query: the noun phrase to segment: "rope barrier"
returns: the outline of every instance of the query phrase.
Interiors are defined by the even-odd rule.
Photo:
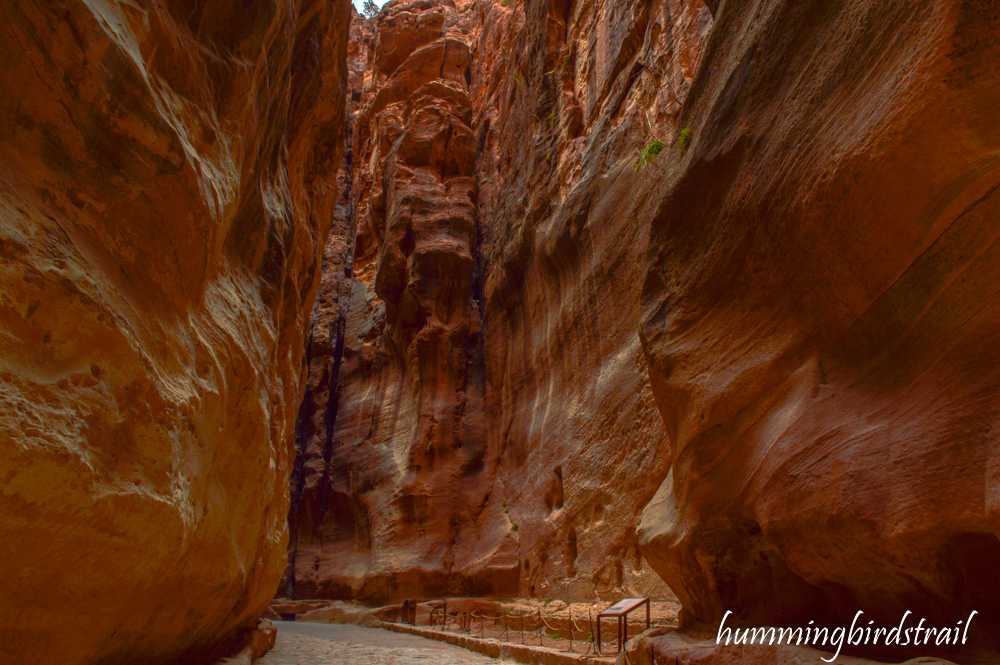
[[[570,609],[565,617],[545,617],[540,608],[533,613],[520,610],[507,610],[501,606],[499,615],[488,614],[481,609],[449,611],[446,601],[429,610],[429,625],[445,631],[463,633],[483,639],[494,639],[509,642],[518,641],[522,644],[536,644],[545,647],[548,639],[552,648],[557,648],[563,653],[586,655],[593,654],[602,655],[597,651],[593,612],[589,607],[586,622],[579,621]],[[604,642],[608,649],[617,646],[617,638]]]
[[[540,607],[528,612],[521,609],[499,607],[500,613],[495,615],[478,608],[467,610],[457,609],[450,611],[446,601],[434,601],[430,603],[428,621],[429,626],[445,631],[461,633],[478,638],[535,645],[557,649],[563,653],[600,656],[619,652],[619,637],[603,641],[601,650],[597,650],[594,611],[588,606],[586,617],[574,612],[573,608],[568,608],[564,616],[545,616]]]

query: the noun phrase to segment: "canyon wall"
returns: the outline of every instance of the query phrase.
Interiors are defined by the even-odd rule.
[[[652,400],[636,328],[648,227],[639,221],[652,214],[651,200],[659,188],[656,169],[635,169],[641,149],[656,139],[670,140],[712,17],[702,2],[656,2],[516,2],[479,5],[484,25],[479,45],[479,84],[481,205],[487,368],[491,439],[500,456],[495,485],[497,498],[508,505],[507,520],[517,525],[522,562],[518,592],[524,596],[586,599],[646,595],[665,600],[674,597],[640,556],[636,532],[638,516],[666,474],[671,460],[663,425]]]
[[[326,330],[325,354],[314,360],[306,408],[310,413],[299,433],[305,479],[292,548],[286,590],[300,597],[356,597],[383,601],[405,595],[481,594],[516,588],[517,562],[506,528],[491,524],[493,540],[471,565],[455,557],[471,550],[456,539],[473,529],[490,491],[495,460],[486,437],[480,308],[477,219],[476,138],[471,126],[469,18],[451,3],[394,3],[384,9],[368,47],[363,89],[351,89],[357,101],[351,138],[350,239],[330,275],[339,295],[318,300],[313,320]],[[368,22],[356,17],[356,34],[370,30]]]
[[[674,597],[636,549],[639,515],[667,474],[671,457],[649,387],[636,328],[648,228],[635,220],[654,213],[649,196],[659,190],[655,171],[635,171],[639,151],[655,138],[671,136],[712,18],[701,2],[526,4],[522,2],[391,2],[372,23],[367,66],[351,139],[353,175],[349,182],[356,248],[340,250],[323,275],[331,290],[316,303],[312,372],[298,439],[303,469],[302,500],[293,503],[293,562],[284,590],[300,597],[354,597],[376,602],[403,597],[482,594],[580,599],[636,594]]]
[[[693,130],[691,147],[671,172],[652,223],[647,275],[642,294],[641,331],[656,399],[673,448],[673,472],[643,516],[642,551],[680,596],[691,620],[715,623],[730,609],[736,620],[777,626],[813,620],[849,624],[857,609],[878,625],[897,625],[906,609],[934,625],[952,626],[976,610],[968,641],[994,647],[1000,620],[1000,514],[998,433],[1000,370],[994,339],[1000,328],[1000,128],[994,120],[1000,107],[999,4],[954,1],[802,3],[770,0],[753,3],[722,2],[701,69],[680,119]]]
[[[352,8],[346,63],[348,75],[344,101],[345,107],[344,158],[335,179],[338,196],[333,212],[333,219],[323,252],[321,280],[310,320],[306,343],[306,387],[295,425],[296,453],[290,488],[288,561],[284,577],[278,591],[279,595],[296,597],[296,580],[302,581],[298,594],[305,593],[310,583],[295,574],[300,546],[304,551],[319,537],[313,534],[313,525],[324,523],[331,500],[330,465],[333,440],[333,425],[336,420],[340,393],[338,389],[347,315],[353,281],[354,219],[353,194],[353,142],[367,66],[367,56],[372,37],[372,24],[364,19]]]
[[[990,341],[998,322],[995,186],[1000,182],[995,55],[998,13],[995,2],[702,2],[451,0],[390,3],[375,20],[353,143],[351,198],[354,243],[335,302],[343,331],[327,364],[339,363],[335,401],[314,390],[313,403],[329,425],[307,435],[318,510],[310,507],[308,548],[299,543],[295,579],[302,594],[380,600],[410,596],[482,593],[575,599],[677,591],[686,625],[715,625],[729,609],[737,623],[791,625],[812,621],[848,624],[857,610],[893,626],[907,608],[937,625],[952,625],[977,609],[976,647],[988,647],[997,627],[998,561],[995,436],[997,365]]]
[[[274,594],[283,566],[293,429],[301,385],[303,334],[319,279],[321,249],[338,193],[333,179],[343,151],[343,110],[348,11],[346,2],[239,3],[174,0],[164,3],[68,0],[44,3],[3,2],[0,81],[9,93],[0,107],[0,429],[1,594],[4,606],[0,660],[13,663],[198,663],[240,643],[242,631],[252,628]]]

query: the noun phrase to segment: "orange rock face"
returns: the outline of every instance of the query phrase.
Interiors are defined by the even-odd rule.
[[[648,227],[640,222],[652,213],[651,196],[659,190],[658,171],[635,169],[638,152],[655,137],[671,135],[712,17],[701,3],[680,2],[540,3],[486,5],[480,50],[504,55],[492,72],[486,59],[480,61],[480,112],[484,118],[481,209],[484,231],[487,370],[492,444],[502,453],[495,494],[509,505],[509,520],[518,526],[521,563],[519,595],[570,600],[644,595],[668,600],[673,596],[639,555],[636,530],[639,514],[665,476],[671,461],[661,420],[654,407],[636,330]]]
[[[482,405],[483,373],[476,257],[476,138],[471,127],[468,71],[470,64],[467,21],[450,3],[424,10],[419,3],[397,3],[385,10],[370,41],[364,90],[351,91],[358,99],[352,147],[352,235],[346,271],[330,279],[339,285],[337,322],[328,328],[325,356],[313,362],[315,378],[305,406],[312,414],[300,431],[304,478],[296,529],[298,533],[287,589],[299,596],[389,598],[403,594],[483,593],[516,587],[516,554],[474,567],[454,563],[457,533],[470,527],[490,491],[492,474]],[[332,299],[320,299],[314,323],[332,319]]]
[[[906,608],[941,626],[983,612],[976,644],[997,627],[997,519],[993,488],[996,364],[990,341],[997,324],[995,188],[999,180],[994,11],[973,3],[852,3],[554,2],[469,2],[393,3],[375,22],[354,139],[352,272],[337,296],[344,328],[335,412],[312,459],[316,488],[306,547],[300,541],[295,576],[302,594],[379,598],[484,592],[568,598],[668,592],[658,577],[678,592],[688,620],[713,624],[729,609],[744,623],[846,622],[860,609],[878,623],[895,625]]]
[[[323,274],[341,290],[316,306],[343,318],[341,355],[336,340],[315,347],[313,389],[306,399],[309,425],[299,430],[305,482],[297,520],[294,585],[297,597],[357,597],[372,600],[463,594],[519,595],[576,599],[644,593],[670,598],[671,593],[638,554],[636,531],[640,512],[665,477],[670,461],[660,417],[652,401],[636,329],[647,229],[633,216],[652,213],[643,195],[634,196],[636,150],[649,140],[643,128],[672,128],[711,18],[706,7],[662,2],[625,7],[587,3],[550,7],[490,2],[389,4],[375,22],[354,137],[352,192],[356,226],[352,273],[345,287],[340,266]],[[314,334],[327,335],[333,316],[319,313]],[[329,399],[331,368],[340,361],[335,400]],[[604,171],[616,162],[620,181],[607,182]]]
[[[946,1],[815,5],[771,0],[751,6],[723,2],[698,78],[679,122],[692,128],[692,145],[664,184],[665,194],[653,222],[640,327],[657,403],[665,422],[674,457],[672,473],[643,517],[642,550],[680,597],[691,618],[714,623],[728,610],[747,623],[779,625],[825,620],[848,625],[857,609],[881,625],[896,625],[906,609],[936,625],[952,625],[977,610],[968,639],[978,648],[995,644],[1000,610],[997,420],[1000,367],[993,341],[1000,326],[1000,197],[1000,129],[993,120],[1000,105],[997,29],[997,5]]]
[[[3,3],[4,34],[0,81],[9,94],[0,106],[0,446],[1,595],[6,608],[0,660],[11,663],[194,662],[221,654],[251,629],[273,595],[283,564],[291,438],[300,383],[304,329],[319,277],[319,255],[335,199],[329,186],[342,154],[347,2],[250,3],[179,1],[163,2]]]

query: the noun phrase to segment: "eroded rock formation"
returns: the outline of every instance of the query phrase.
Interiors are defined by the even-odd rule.
[[[339,382],[348,310],[353,282],[352,261],[355,229],[353,199],[353,141],[365,78],[368,51],[372,37],[372,25],[352,9],[347,55],[348,80],[345,97],[345,156],[336,178],[338,197],[333,213],[333,222],[324,248],[322,277],[310,321],[306,347],[307,385],[297,419],[295,434],[296,457],[291,480],[289,522],[290,533],[287,568],[279,593],[294,599],[298,548],[321,538],[331,539],[329,535],[314,534],[314,526],[324,522],[332,501],[342,500],[331,495],[330,456],[334,444],[332,427],[336,420],[340,393]],[[343,505],[335,503],[332,515],[343,509]]]
[[[679,594],[691,625],[716,623],[727,609],[744,623],[847,622],[859,608],[875,621],[893,625],[907,608],[942,626],[981,611],[979,647],[1000,617],[994,431],[998,374],[990,340],[998,322],[996,261],[998,157],[995,2],[851,3],[636,1],[392,2],[375,22],[354,142],[351,209],[355,215],[353,273],[337,301],[344,328],[336,416],[313,457],[316,487],[331,487],[295,573],[304,593],[378,598],[485,591],[574,598],[646,591],[667,595],[643,559]],[[485,570],[494,587],[477,585]]]
[[[746,622],[785,625],[810,619],[848,624],[859,608],[878,624],[895,626],[906,609],[936,625],[953,625],[977,609],[977,647],[995,640],[1000,619],[1000,509],[997,480],[1000,367],[993,341],[1000,325],[1000,197],[1000,129],[994,121],[1000,102],[999,42],[1000,5],[956,1],[805,4],[770,0],[756,4],[722,3],[704,58],[712,65],[701,70],[681,117],[692,129],[692,146],[672,173],[652,223],[648,274],[643,290],[642,333],[657,402],[673,446],[673,472],[644,516],[644,552],[679,595],[692,618],[715,623],[728,608]]]
[[[482,61],[480,107],[483,118],[483,195],[486,319],[492,438],[503,457],[497,473],[497,492],[510,506],[510,520],[519,525],[522,565],[519,588],[521,595],[573,599],[635,595],[672,596],[639,555],[635,530],[639,514],[669,469],[670,457],[661,421],[653,405],[635,327],[644,265],[651,197],[659,190],[658,171],[635,169],[639,151],[656,138],[670,139],[712,18],[702,3],[668,1],[623,3],[575,2],[483,4],[486,17],[480,50],[511,54],[492,70]]]
[[[482,398],[484,389],[479,299],[481,265],[476,265],[477,219],[476,138],[472,128],[469,89],[470,54],[467,18],[451,4],[413,3],[396,3],[384,10],[369,50],[365,89],[360,92],[352,145],[354,245],[342,294],[340,335],[327,365],[338,372],[336,397],[314,390],[306,401],[317,414],[301,445],[313,463],[301,504],[293,581],[296,595],[389,599],[403,594],[432,595],[516,590],[517,564],[514,548],[482,562],[455,561],[470,550],[456,543],[459,534],[471,531],[490,492],[495,456],[488,451]],[[508,541],[509,525],[494,525],[501,543]]]
[[[385,600],[409,596],[484,594],[577,598],[647,592],[670,598],[670,592],[639,556],[635,531],[641,510],[665,477],[671,460],[648,386],[636,329],[647,231],[633,216],[653,212],[634,190],[636,152],[656,135],[670,134],[712,18],[704,5],[661,2],[626,7],[597,3],[541,5],[491,2],[391,2],[376,21],[354,138],[352,193],[357,220],[352,285],[339,293],[353,293],[346,315],[337,400],[328,399],[329,374],[317,375],[305,406],[314,414],[300,441],[309,478],[296,520],[301,534],[295,553],[295,594]],[[326,342],[313,368],[334,366]],[[609,184],[605,171],[614,163],[623,177]],[[330,318],[319,312],[312,320],[328,331]]]
[[[337,192],[332,181],[342,153],[347,3],[304,0],[289,3],[173,1],[163,3],[68,0],[48,3],[12,2],[0,6],[4,34],[0,82],[8,93],[0,108],[0,486],[0,592],[4,606],[0,660],[12,663],[194,663],[239,645],[241,630],[254,625],[274,593],[283,565],[292,432],[300,388],[303,336],[319,276],[319,257]]]

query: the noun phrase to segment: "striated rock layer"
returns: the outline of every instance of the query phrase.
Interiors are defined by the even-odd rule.
[[[714,624],[730,609],[735,619],[755,624],[796,625],[811,619],[849,625],[858,609],[877,625],[896,625],[907,609],[936,626],[954,626],[977,610],[968,635],[973,650],[995,646],[1000,622],[1000,454],[998,444],[1000,365],[994,340],[1000,328],[1000,165],[998,4],[951,1],[819,3],[770,0],[754,3],[721,3],[702,66],[680,120],[692,128],[692,145],[663,185],[665,194],[653,219],[640,327],[654,391],[675,458],[672,473],[644,514],[641,538],[645,555],[679,595],[690,618]],[[894,657],[935,649],[892,649]]]
[[[0,660],[13,663],[190,663],[217,656],[254,625],[274,593],[283,565],[290,457],[306,320],[318,282],[320,252],[337,192],[331,181],[342,155],[347,2],[238,3],[179,0],[164,3],[66,0],[46,3],[3,3],[0,82],[10,93],[0,105],[0,519],[0,592],[4,607]]]
[[[323,277],[341,290],[317,303],[314,334],[326,337],[313,361],[314,377],[303,408],[309,424],[299,429],[305,490],[291,517],[298,532],[292,590],[300,597],[356,597],[375,601],[414,596],[482,594],[580,599],[634,594],[673,596],[638,554],[636,530],[640,513],[668,472],[670,456],[648,384],[636,328],[647,231],[635,218],[655,213],[647,198],[660,187],[648,176],[635,188],[637,151],[656,136],[671,134],[712,16],[701,3],[516,3],[390,2],[375,21],[353,140],[351,191],[356,229],[352,275],[334,261]],[[339,316],[344,328],[341,346],[331,324]],[[605,177],[609,167],[622,176],[614,182]]]
[[[369,47],[364,89],[351,91],[358,101],[353,130],[351,191],[354,247],[346,252],[347,269],[338,276],[337,325],[325,360],[305,404],[315,415],[299,433],[305,477],[296,528],[299,534],[287,589],[300,596],[388,599],[404,594],[487,593],[497,588],[516,588],[516,555],[507,554],[504,564],[467,567],[455,563],[457,534],[473,523],[490,490],[492,460],[487,448],[483,405],[483,370],[476,266],[476,138],[470,125],[468,20],[451,4],[395,3],[382,12]],[[331,318],[333,298],[318,301],[314,325]]]
[[[568,599],[648,595],[664,600],[673,596],[641,558],[635,532],[640,512],[668,471],[670,460],[662,424],[652,401],[636,330],[648,227],[636,221],[650,214],[650,194],[659,187],[651,177],[635,170],[638,151],[655,137],[670,136],[712,17],[701,3],[662,2],[623,3],[573,2],[484,3],[479,53],[505,54],[492,68],[488,58],[478,59],[482,152],[481,156],[485,323],[491,441],[500,454],[494,498],[509,507],[508,520],[518,529],[521,560],[519,595]]]
[[[953,625],[978,609],[973,651],[1000,627],[995,436],[997,368],[991,341],[998,323],[996,187],[1000,180],[995,2],[790,2],[468,0],[390,3],[375,22],[353,150],[352,201],[356,226],[336,407],[316,485],[330,485],[322,517],[311,519],[309,553],[295,568],[309,594],[374,598],[482,592],[575,598],[667,591],[649,566],[679,594],[689,623],[714,624],[730,609],[733,621],[754,624],[847,623],[858,609],[881,625],[895,625],[907,609],[938,625]]]

